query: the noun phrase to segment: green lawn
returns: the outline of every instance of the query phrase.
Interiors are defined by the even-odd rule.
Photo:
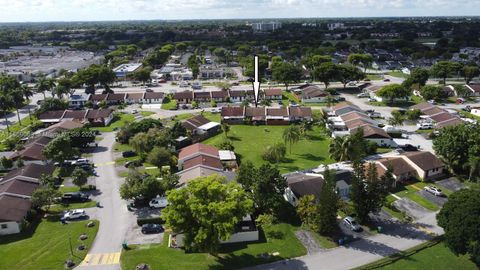
[[[401,71],[391,71],[393,72],[389,72],[388,75],[399,78],[407,78],[408,76],[409,75],[405,74]]]
[[[306,254],[306,250],[293,233],[296,227],[284,223],[275,225],[269,230],[275,233],[267,233],[267,240],[264,236],[259,242],[251,243],[243,243],[224,245],[221,250],[219,256],[215,257],[205,253],[186,253],[182,250],[178,249],[171,249],[167,247],[167,233],[165,236],[163,244],[136,246],[132,246],[132,249],[123,252],[121,258],[122,269],[134,269],[137,264],[142,263],[146,263],[150,265],[151,269],[159,270],[166,269],[172,269],[172,265],[177,270],[188,270],[237,269],[249,266],[266,263],[287,258],[298,257]],[[279,256],[262,257],[261,254],[278,252]]]
[[[429,210],[433,211],[437,211],[439,208],[437,205],[426,199],[418,194],[417,193],[419,190],[416,188],[423,189],[427,184],[428,186],[428,183],[422,182],[417,182],[412,184],[404,186],[401,190],[395,193],[396,196],[408,198]],[[389,197],[391,196],[390,194]]]
[[[464,270],[473,270],[478,268],[465,256],[455,256],[441,241],[440,243],[420,251],[408,257],[397,261],[392,264],[375,269],[384,270],[451,270],[455,270],[459,269]]]
[[[110,132],[114,131],[114,130],[124,126],[129,122],[133,122],[135,118],[134,115],[130,114],[122,113],[118,113],[107,127],[95,127],[91,129],[93,130],[97,130],[101,132]]]
[[[376,74],[367,74],[366,77],[367,78],[371,80],[381,80],[382,78],[380,75]]]
[[[0,237],[0,269],[31,270],[59,270],[64,269],[64,264],[65,260],[72,258],[77,265],[82,261],[92,244],[98,229],[98,222],[96,221],[96,226],[89,228],[85,226],[89,221],[72,222],[66,225],[62,225],[57,218],[51,217],[48,219],[43,219],[35,229],[20,234]],[[81,241],[77,238],[85,232],[89,237],[86,241]],[[82,243],[86,245],[87,249],[83,251],[77,251],[77,247]],[[74,258],[70,256],[69,237],[71,240]]]
[[[133,150],[133,149],[130,145],[126,144],[122,144],[117,142],[117,143],[114,144],[114,151],[121,152]]]
[[[300,104],[301,102],[302,101],[298,99],[296,95],[295,95],[291,92],[289,92],[283,91],[282,97],[283,105],[285,106],[289,106],[290,104],[290,102],[295,102],[293,103]]]
[[[67,210],[77,209],[81,209],[95,207],[96,205],[96,201],[92,200],[89,200],[91,201],[80,203],[60,204],[56,204],[51,206],[49,210],[51,212],[60,212],[60,213]]]
[[[283,142],[282,133],[289,126],[261,126],[239,125],[231,125],[228,135],[234,146],[236,155],[243,161],[250,160],[256,165],[266,163],[261,156],[266,147],[279,142]],[[328,149],[330,138],[322,132],[321,127],[315,126],[313,130],[308,133],[307,138],[301,139],[298,143],[294,144],[290,154],[290,147],[287,146],[287,153],[284,161],[278,164],[278,168],[282,173],[317,167],[322,164],[328,164],[334,162],[329,158]],[[203,142],[207,144],[215,145],[223,141],[225,137],[223,133],[222,133]]]
[[[140,113],[143,117],[147,117],[151,115],[155,114],[155,112],[149,111],[141,111]]]
[[[172,98],[169,102],[165,103],[164,103],[161,105],[161,109],[170,110],[176,110],[177,108],[177,101],[173,99]]]
[[[23,137],[30,134],[29,133],[29,126],[37,120],[36,118],[32,116],[32,120],[28,117],[25,118],[21,120],[22,125],[21,125],[17,122],[12,125],[9,126],[10,132],[8,132],[6,128],[2,130],[0,130],[0,150],[2,151],[6,150],[6,146],[4,144],[4,140],[17,133]],[[16,117],[14,121],[18,121]]]

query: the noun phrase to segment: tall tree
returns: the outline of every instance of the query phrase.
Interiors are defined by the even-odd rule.
[[[464,77],[466,85],[467,84],[469,84],[472,79],[480,75],[480,70],[478,66],[466,65],[468,66],[464,66],[462,70],[462,73]]]
[[[352,65],[338,65],[337,68],[337,79],[343,84],[343,88],[345,89],[347,84],[352,81],[357,81],[361,80],[365,78],[365,74],[359,69],[356,67]]]
[[[288,90],[288,86],[292,83],[299,82],[302,76],[302,72],[300,68],[292,64],[286,62],[282,62],[271,66],[273,67],[272,68],[272,76],[274,80],[282,83],[285,85],[287,92]]]
[[[48,212],[50,208],[51,205],[54,204],[56,198],[57,198],[62,195],[59,191],[53,188],[40,188],[33,191],[31,199],[32,203],[33,206],[39,209],[45,207],[45,211]]]
[[[319,232],[322,234],[328,235],[334,232],[337,227],[337,222],[336,220],[338,208],[338,196],[336,192],[336,183],[335,172],[331,171],[327,168],[326,168],[323,175],[324,181],[320,194],[319,203],[319,207],[318,212],[320,216],[319,228]]]
[[[40,77],[37,81],[36,85],[37,93],[42,93],[44,97],[45,100],[46,96],[45,92],[51,91],[55,86],[55,81],[51,79],[49,79],[45,77]]]
[[[43,149],[43,155],[49,160],[61,163],[67,160],[71,159],[79,153],[77,149],[72,146],[70,138],[65,134],[56,137],[47,144]]]
[[[438,223],[445,231],[445,244],[456,254],[468,254],[471,260],[480,268],[480,219],[478,218],[480,215],[480,191],[477,189],[463,189],[452,194],[437,215]]]
[[[432,66],[431,71],[432,75],[434,76],[442,79],[444,86],[446,83],[446,78],[454,74],[459,71],[460,68],[459,63],[447,61],[440,61],[438,62]]]
[[[392,84],[384,86],[377,92],[377,95],[383,98],[387,99],[390,104],[394,102],[397,99],[406,99],[411,95],[410,91],[406,88],[399,84]]]
[[[408,77],[402,84],[405,88],[410,89],[413,85],[417,85],[421,87],[425,86],[427,81],[428,81],[430,75],[428,70],[423,68],[415,68],[417,69],[413,69]]]
[[[318,231],[320,221],[320,217],[319,206],[314,195],[305,195],[300,198],[296,207],[297,213],[303,225],[307,226],[314,231]]]
[[[198,178],[192,181],[184,188],[168,191],[168,198],[169,204],[163,211],[162,218],[164,218],[168,227],[172,228],[173,231],[185,234],[184,243],[187,250],[194,250],[206,252],[217,255],[221,240],[228,240],[235,231],[235,226],[253,209],[253,202],[248,198],[247,194],[239,184],[232,182],[225,184],[225,179],[215,174],[210,176]]]
[[[25,100],[29,100],[33,95],[34,94],[32,90],[26,85],[22,85],[19,89],[23,95],[23,96]],[[27,106],[28,110],[28,112],[30,120],[32,120],[31,111],[30,106]]]
[[[285,144],[289,144],[290,152],[291,154],[293,144],[297,143],[301,138],[301,131],[299,127],[300,126],[292,125],[290,126],[284,130],[282,137],[283,137]]]
[[[76,167],[73,171],[71,175],[73,184],[79,187],[82,187],[83,185],[87,184],[88,178],[88,173],[83,169],[79,167]]]
[[[339,76],[339,71],[337,65],[331,62],[325,62],[327,63],[323,63],[319,66],[313,70],[313,76],[315,80],[318,80],[325,84],[325,89],[327,89],[331,81],[332,81],[336,80]]]

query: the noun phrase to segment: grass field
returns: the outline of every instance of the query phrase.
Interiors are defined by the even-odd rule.
[[[283,223],[274,225],[271,230],[275,232],[274,234],[268,234],[276,237],[261,237],[260,242],[224,245],[217,257],[204,253],[186,253],[182,250],[176,249],[171,249],[167,247],[167,241],[168,235],[165,235],[164,244],[137,246],[133,246],[131,250],[123,251],[121,258],[122,269],[134,269],[137,264],[142,263],[148,263],[152,269],[158,270],[171,269],[173,265],[175,270],[189,270],[236,269],[254,265],[266,263],[282,259],[301,256],[306,254],[306,250],[295,236],[293,231],[297,228],[291,225]],[[278,252],[279,256],[262,257],[261,254]]]
[[[391,71],[393,72],[389,72],[388,75],[399,78],[407,78],[408,76],[409,75],[405,74],[401,71]]]
[[[98,230],[98,221],[93,228],[86,227],[87,221],[72,222],[66,225],[62,225],[57,218],[51,217],[52,220],[47,219],[43,219],[36,228],[25,233],[0,237],[0,269],[31,270],[59,270],[64,269],[64,262],[71,257],[77,265],[82,261],[92,244]],[[81,242],[78,238],[83,232],[89,236],[87,240]],[[86,245],[86,250],[80,251],[76,249],[82,243]],[[73,258],[70,253],[69,237],[71,241],[73,249]]]
[[[418,194],[417,193],[417,192],[425,187],[429,183],[421,182],[418,182],[402,187],[400,191],[396,192],[395,195],[408,198],[429,210],[434,211],[438,210],[439,208],[437,205],[431,202]],[[388,196],[391,197],[391,195]]]
[[[21,125],[17,122],[12,125],[9,126],[10,132],[8,132],[6,128],[2,130],[0,130],[0,150],[2,151],[6,149],[6,146],[4,145],[4,141],[11,136],[17,134],[21,137],[25,137],[29,135],[29,126],[37,120],[36,118],[32,116],[32,120],[28,117],[23,118],[21,121]],[[17,120],[16,117],[15,120]]]
[[[249,160],[255,164],[261,164],[266,163],[261,156],[266,147],[273,145],[275,143],[283,142],[282,133],[288,126],[260,126],[238,125],[231,125],[228,135],[234,146],[236,155],[243,161]],[[317,167],[321,164],[328,164],[334,162],[329,158],[328,149],[330,140],[328,136],[324,135],[320,127],[315,127],[305,138],[301,139],[298,143],[294,144],[290,154],[290,147],[287,146],[287,153],[283,162],[277,164],[279,169],[282,173]],[[203,142],[207,144],[216,145],[223,141],[225,138],[224,134],[219,134]]]
[[[441,241],[440,243],[420,251],[417,253],[408,257],[395,262],[395,263],[375,269],[382,270],[451,270],[455,270],[459,269],[464,270],[470,270],[479,269],[465,256],[455,256]]]
[[[122,127],[126,124],[130,122],[133,122],[135,118],[134,115],[130,114],[122,113],[118,113],[109,125],[105,127],[95,127],[91,129],[93,130],[97,130],[101,132],[111,132]]]
[[[168,110],[176,110],[177,108],[177,101],[172,99],[169,102],[165,103],[164,102],[161,106],[161,109]]]

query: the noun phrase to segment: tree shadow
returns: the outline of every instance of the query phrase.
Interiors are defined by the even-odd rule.
[[[344,246],[347,248],[358,250],[369,253],[382,256],[389,256],[396,253],[400,252],[400,250],[391,247],[381,243],[372,241],[368,239],[360,239],[362,240],[355,241],[350,243]]]
[[[318,156],[310,153],[304,153],[306,154],[297,155],[304,159],[311,161],[323,161],[326,159],[322,156]]]
[[[410,239],[429,240],[433,238],[432,236],[427,233],[420,230],[413,224],[408,223],[404,223],[400,221],[392,219],[388,220],[380,218],[373,217],[368,225],[371,229],[376,229],[381,226],[381,233],[385,235]],[[424,224],[420,224],[416,224],[423,227],[431,227],[430,225]]]

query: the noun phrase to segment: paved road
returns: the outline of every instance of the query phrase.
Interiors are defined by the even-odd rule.
[[[99,164],[96,169],[98,176],[96,180],[97,187],[100,191],[100,195],[94,198],[100,203],[101,207],[97,209],[95,216],[100,222],[99,230],[93,245],[86,258],[88,266],[82,266],[75,268],[82,270],[120,270],[120,265],[118,264],[119,254],[122,249],[122,244],[126,236],[127,231],[132,225],[132,221],[131,214],[127,211],[126,202],[121,199],[119,193],[119,188],[123,180],[117,174],[113,162],[113,156],[111,150],[115,140],[115,133],[102,133],[103,140],[98,142],[99,146],[95,151],[93,155],[92,160],[95,164]],[[105,264],[103,263],[116,262],[111,264]]]

